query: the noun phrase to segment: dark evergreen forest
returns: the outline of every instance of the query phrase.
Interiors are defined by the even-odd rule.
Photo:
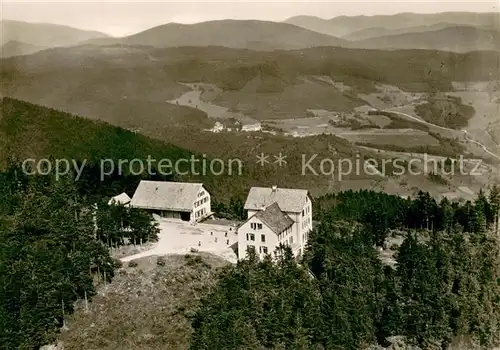
[[[445,199],[439,203],[422,191],[412,200],[370,191],[352,191],[323,196],[314,200],[315,227],[303,258],[296,261],[287,247],[280,247],[273,256],[260,261],[254,256],[221,270],[216,288],[204,291],[201,306],[192,317],[192,349],[358,349],[377,343],[384,345],[388,336],[405,336],[409,342],[428,348],[443,348],[458,337],[465,337],[484,347],[500,342],[500,256],[499,233],[495,231],[500,205],[500,188],[492,186],[487,195],[481,191],[474,202],[453,203]],[[34,349],[54,341],[66,315],[72,312],[74,301],[95,295],[97,281],[111,281],[119,263],[111,258],[108,247],[156,240],[159,231],[149,215],[139,210],[107,205],[108,197],[123,191],[131,193],[140,179],[132,176],[110,176],[106,182],[99,182],[91,167],[79,182],[70,176],[58,181],[50,176],[25,176],[16,162],[7,165],[0,176],[0,349]],[[385,266],[379,257],[378,248],[395,232],[405,239],[396,251],[396,267]],[[233,198],[230,202],[215,204],[219,210],[234,218],[243,217],[242,200]]]

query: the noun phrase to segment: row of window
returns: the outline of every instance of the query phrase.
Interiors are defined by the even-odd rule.
[[[255,241],[255,234],[251,233],[247,233],[246,236],[247,241]],[[266,242],[266,238],[264,234],[261,234],[261,242]]]
[[[209,198],[207,197],[204,198],[200,200],[195,202],[195,207],[198,207],[203,204],[207,202],[208,202]]]
[[[290,227],[278,235],[278,240],[280,240],[280,241],[284,238],[288,236],[292,231],[292,227],[294,226],[290,226]]]
[[[303,243],[306,243],[308,240],[309,236],[309,232],[307,232],[302,235]]]
[[[207,212],[206,208],[204,208],[200,209],[201,210],[195,212],[195,217],[196,219],[203,216],[203,215],[207,213]]]
[[[302,217],[303,217],[308,214],[309,214],[311,209],[310,210],[310,206],[307,206],[306,208],[302,210]]]
[[[309,217],[307,218],[304,220],[303,220],[301,225],[302,227],[302,229],[309,227],[311,222],[311,218]]]
[[[259,253],[264,254],[268,254],[268,247],[264,246],[259,246]],[[247,247],[248,251],[252,251],[255,252],[255,246],[253,245],[248,245]]]
[[[261,230],[263,226],[262,223],[251,223],[250,225],[251,229],[256,230]]]

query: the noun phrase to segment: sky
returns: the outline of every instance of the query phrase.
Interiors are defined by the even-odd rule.
[[[456,1],[422,0],[418,2],[402,0],[378,1],[300,1],[242,1],[238,0],[226,1],[184,1],[180,2],[166,1],[151,2],[135,0],[125,2],[121,1],[38,1],[0,0],[0,18],[32,22],[41,22],[67,25],[83,29],[96,30],[115,36],[129,35],[159,25],[171,22],[184,23],[193,23],[221,19],[253,19],[279,21],[298,15],[310,15],[326,18],[339,16],[393,14],[403,12],[430,13],[453,11],[486,12],[499,11],[499,0],[479,1],[472,0]]]

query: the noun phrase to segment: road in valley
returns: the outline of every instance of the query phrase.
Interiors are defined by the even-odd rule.
[[[453,129],[444,127],[434,124],[430,123],[419,118],[405,113],[388,109],[383,111],[393,113],[404,116],[404,117],[409,118],[420,123],[434,127],[443,130],[450,131],[456,133],[458,130]],[[487,149],[487,147],[481,143],[475,140],[474,140],[467,136],[467,131],[465,130],[461,130],[464,134],[465,139],[476,144],[482,148],[485,152],[497,159],[500,160],[500,156]]]

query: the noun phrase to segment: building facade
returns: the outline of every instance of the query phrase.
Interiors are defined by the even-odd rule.
[[[276,249],[280,244],[287,245],[292,247],[296,246],[293,240],[293,227],[295,223],[289,216],[282,212],[277,203],[273,204],[260,211],[258,211],[253,215],[242,225],[238,229],[238,258],[245,258],[250,250],[254,251],[261,259],[268,254],[272,255]]]
[[[284,232],[280,231],[281,227],[272,229],[272,225],[266,225],[261,221],[263,230],[265,226],[276,234],[276,239],[272,238],[268,239],[267,252],[272,246],[272,251],[281,243],[290,246],[295,256],[302,255],[307,243],[312,226],[312,204],[310,196],[307,190],[278,188],[276,185],[271,188],[254,187],[250,190],[244,207],[247,212],[248,219],[238,230],[238,254],[241,259],[246,255],[245,245],[251,249],[253,245],[252,242],[263,243],[246,239],[246,233],[251,233],[255,235],[261,234],[254,228],[259,226],[252,226],[252,224],[259,224],[263,217],[269,222],[269,213],[271,213],[284,222],[283,214],[292,222],[291,226],[286,228]],[[266,237],[270,232],[265,232]],[[267,210],[268,214],[261,216],[266,212]],[[257,253],[259,248],[255,248]]]
[[[212,215],[211,206],[211,198],[210,194],[201,183],[184,183],[178,182],[148,181],[142,180],[138,186],[130,203],[130,207],[144,209],[165,218],[171,218],[191,222],[196,222],[204,219]]]

